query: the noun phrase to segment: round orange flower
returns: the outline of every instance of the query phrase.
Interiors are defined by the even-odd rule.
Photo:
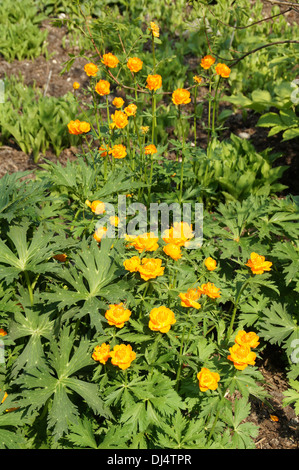
[[[252,351],[251,350],[249,346],[245,345],[234,344],[230,349],[229,347],[230,355],[227,356],[227,360],[228,359],[234,363],[235,368],[239,370],[243,370],[249,365],[255,365],[256,354]]]
[[[215,62],[215,58],[214,58],[210,55],[208,55],[201,59],[201,61],[200,65],[205,69],[209,69]]]
[[[198,76],[194,76],[193,79],[197,84],[200,84],[202,82],[202,78]]]
[[[110,84],[108,81],[104,80],[99,80],[99,83],[98,81],[95,87],[95,91],[101,96],[104,96],[110,94]]]
[[[219,298],[220,296],[220,289],[216,287],[213,283],[209,282],[207,283],[202,285],[198,290],[201,294],[207,295],[209,297],[213,299]]]
[[[74,135],[78,135],[89,132],[91,128],[89,123],[85,122],[86,121],[81,121],[77,119],[78,120],[72,121],[70,121],[67,126],[70,134]]]
[[[190,93],[188,90],[181,88],[179,88],[172,93],[172,100],[175,105],[178,105],[187,104],[191,102]]]
[[[255,348],[260,344],[258,340],[259,340],[259,336],[254,332],[249,332],[247,333],[243,330],[239,330],[235,338],[235,343],[239,344],[240,346],[245,345],[250,347],[251,348]]]
[[[7,334],[7,333],[4,329],[0,328],[0,336],[6,336]]]
[[[204,263],[206,267],[209,271],[211,271],[215,270],[217,266],[217,261],[210,257],[208,257],[205,261]]]
[[[269,271],[271,270],[272,262],[266,261],[265,262],[265,257],[257,254],[258,253],[252,252],[250,258],[246,264],[246,266],[250,267],[253,274],[263,274],[264,271]]]
[[[157,153],[157,149],[155,145],[154,144],[150,144],[146,146],[144,150],[145,150],[145,154],[147,155],[151,155],[152,154]]]
[[[73,84],[73,89],[76,90],[80,88],[80,84],[79,83],[75,81]]]
[[[109,325],[114,325],[118,328],[122,328],[123,327],[125,322],[128,321],[131,315],[131,311],[123,306],[123,302],[119,304],[115,304],[109,305],[109,309],[105,313],[105,317],[107,320]]]
[[[108,155],[108,151],[109,153],[111,149],[110,148],[108,149],[102,146],[100,147],[99,148],[100,155],[101,157],[105,157]]]
[[[84,70],[88,76],[96,76],[97,72],[98,72],[98,68],[96,64],[92,63],[89,63],[84,66]]]
[[[128,123],[128,118],[126,114],[124,112],[116,110],[114,114],[111,117],[115,126],[119,129],[123,129]]]
[[[163,251],[164,251],[166,255],[170,256],[172,259],[176,260],[181,259],[182,255],[181,254],[181,249],[178,245],[171,243],[169,243],[163,247]]]
[[[111,216],[109,219],[110,224],[116,227],[119,225],[119,217],[115,216]]]
[[[110,352],[111,362],[112,364],[117,366],[121,369],[124,370],[128,368],[131,364],[132,361],[136,358],[136,354],[132,349],[131,345],[128,345],[122,344],[120,345],[116,345],[112,351]]]
[[[124,100],[120,97],[115,97],[113,101],[112,102],[113,105],[117,108],[121,108],[124,104]]]
[[[99,346],[99,345],[94,348],[94,353],[93,351],[92,357],[94,360],[99,362],[103,364],[107,364],[106,363],[110,357],[110,345],[105,343],[104,343]]]
[[[125,157],[126,157],[127,153],[126,151],[126,147],[125,146],[121,144],[117,144],[116,146],[115,144],[110,152],[115,159],[121,159]]]
[[[192,226],[190,225],[186,222],[174,222],[173,227],[164,231],[163,236],[163,240],[167,243],[172,243],[179,246],[185,246],[187,241],[194,237],[194,233],[192,231]]]
[[[104,238],[106,236],[107,228],[105,227],[99,227],[95,232],[93,236],[94,239],[98,242],[100,242],[102,238]]]
[[[149,29],[152,33],[153,36],[158,38],[159,36],[159,30],[160,32],[158,25],[157,26],[154,22],[150,22],[150,26]]]
[[[124,110],[128,117],[129,116],[134,116],[136,115],[137,107],[136,105],[132,103],[133,104],[128,105]]]
[[[192,307],[197,309],[201,308],[201,306],[197,301],[201,295],[201,293],[197,290],[199,289],[189,289],[188,288],[187,293],[180,293],[179,296],[181,300],[181,306],[186,307]]]
[[[132,272],[137,272],[139,269],[140,263],[140,259],[138,256],[134,256],[129,259],[125,260],[123,264],[126,270]]]
[[[215,390],[217,389],[220,378],[219,374],[217,372],[213,372],[208,369],[204,367],[203,367],[199,373],[198,372],[197,377],[199,381],[199,387],[202,392],[204,392],[208,390]]]
[[[153,279],[164,274],[164,271],[165,267],[162,267],[162,259],[156,258],[143,258],[139,267],[138,270],[142,279],[146,281]]]
[[[138,236],[131,241],[130,244],[132,246],[140,253],[144,252],[145,251],[154,251],[158,249],[159,248],[158,241],[158,237],[155,237],[153,232],[149,232],[151,233],[146,233]]]
[[[99,200],[96,200],[91,203],[89,200],[86,200],[85,203],[92,211],[93,212],[97,215],[103,214],[105,211],[105,203]]]
[[[62,254],[58,254],[53,256],[53,258],[61,262],[65,262],[67,258],[67,255],[63,253]]]
[[[149,328],[153,331],[159,331],[162,333],[167,333],[170,329],[171,326],[176,323],[176,318],[175,320],[174,312],[168,308],[164,306],[160,306],[160,307],[152,309],[150,313],[150,315]]]
[[[104,54],[102,59],[101,62],[105,65],[110,68],[116,68],[119,62],[118,58],[111,53],[110,52],[105,54]]]
[[[136,73],[141,70],[143,66],[143,62],[139,58],[135,57],[131,58],[129,58],[127,63],[127,67],[128,67],[130,71]]]
[[[227,65],[220,63],[218,63],[215,68],[216,73],[222,77],[224,78],[228,78],[230,74],[231,70]]]
[[[149,90],[154,91],[162,87],[162,78],[160,75],[156,74],[157,75],[148,75],[147,80],[147,84],[146,86]]]

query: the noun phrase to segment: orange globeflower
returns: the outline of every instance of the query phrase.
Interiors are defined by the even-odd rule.
[[[109,325],[114,325],[118,328],[122,328],[123,327],[125,322],[128,321],[131,315],[131,311],[123,306],[123,302],[119,304],[115,304],[109,305],[109,309],[105,313],[105,317],[107,320]]]
[[[102,238],[106,236],[107,228],[105,227],[99,227],[95,232],[93,236],[94,239],[98,242],[100,242]]]
[[[174,222],[173,226],[169,229],[165,230],[164,234],[163,235],[163,240],[167,243],[172,243],[179,246],[185,246],[186,242],[192,238],[194,237],[194,233],[192,231],[192,226],[190,225],[186,222]]]
[[[95,76],[97,74],[98,70],[98,68],[96,64],[92,63],[89,63],[84,66],[84,70],[88,76]]]
[[[150,22],[150,26],[149,29],[152,33],[153,36],[158,38],[159,36],[159,30],[160,32],[158,25],[157,26],[154,22]]]
[[[172,243],[168,243],[170,244],[166,244],[163,248],[164,253],[169,256],[174,260],[176,260],[181,259],[182,255],[181,254],[181,249],[179,246]]]
[[[209,282],[207,283],[202,285],[198,290],[201,294],[207,295],[209,297],[213,299],[219,298],[220,296],[220,289],[216,287],[213,283]]]
[[[129,259],[125,260],[123,264],[126,270],[132,272],[137,272],[139,269],[140,263],[140,259],[138,256],[134,256]]]
[[[136,105],[132,103],[133,104],[128,105],[124,110],[128,117],[129,116],[134,116],[136,115],[137,107]]]
[[[94,360],[99,362],[103,364],[106,364],[110,356],[110,345],[105,343],[104,343],[99,346],[99,345],[94,348],[94,353],[93,351],[92,357]]]
[[[110,224],[116,227],[119,225],[119,217],[115,216],[111,216],[109,219]]]
[[[101,96],[104,96],[110,94],[110,84],[108,81],[104,80],[99,80],[95,87],[95,91]]]
[[[80,84],[79,83],[75,81],[73,84],[73,89],[76,90],[80,88]]]
[[[144,150],[145,150],[145,154],[147,155],[151,155],[152,154],[157,153],[157,149],[155,145],[154,144],[150,144],[146,146]]]
[[[158,237],[155,237],[153,232],[149,232],[151,233],[146,233],[138,236],[131,241],[130,244],[132,246],[140,253],[144,252],[145,251],[154,251],[158,249],[159,248],[158,241]]]
[[[202,82],[202,78],[198,76],[194,76],[193,79],[197,84],[200,84]]]
[[[69,122],[67,126],[70,134],[74,135],[78,135],[89,132],[91,128],[89,123],[85,122],[86,121],[81,121],[77,119],[78,120],[73,121],[73,120]]]
[[[105,65],[110,68],[116,68],[119,62],[118,58],[111,53],[110,52],[105,54],[104,54],[102,59],[101,62]]]
[[[147,79],[147,83],[146,87],[150,90],[152,91],[156,91],[157,89],[162,87],[162,78],[160,75],[156,74],[157,75],[148,75]]]
[[[115,97],[113,101],[112,102],[113,105],[117,108],[121,108],[124,104],[124,100],[120,97]]]
[[[153,279],[164,274],[164,271],[165,267],[162,267],[162,259],[156,258],[143,258],[139,267],[138,270],[142,279],[146,281]]]
[[[197,309],[201,308],[201,306],[197,301],[201,295],[201,293],[197,290],[199,289],[189,289],[188,288],[187,293],[180,293],[179,296],[181,300],[181,306],[186,307],[192,307]]]
[[[6,336],[7,334],[7,333],[4,329],[0,328],[0,336]]]
[[[227,65],[220,63],[218,63],[215,68],[216,73],[222,77],[224,78],[228,78],[230,74],[231,70]]]
[[[132,361],[136,358],[136,354],[132,349],[131,345],[128,345],[123,344],[119,345],[116,345],[112,351],[110,352],[111,362],[112,364],[117,366],[123,370],[127,369],[131,364]]]
[[[111,149],[110,148],[108,149],[104,147],[100,146],[102,147],[99,147],[99,152],[101,152],[100,155],[102,157],[106,157],[108,155],[108,151],[109,153]]]
[[[251,350],[249,346],[245,345],[234,344],[230,349],[229,347],[230,355],[227,356],[227,360],[228,359],[234,363],[235,368],[239,370],[243,370],[249,365],[255,365],[256,354],[252,351]]]
[[[124,112],[116,110],[114,114],[111,117],[115,126],[119,129],[123,129],[128,123],[128,118],[126,114]]]
[[[251,348],[255,348],[260,344],[258,340],[259,340],[259,336],[254,332],[249,332],[247,333],[243,330],[239,330],[235,338],[235,343],[239,344],[241,346],[243,345],[248,346]]]
[[[246,266],[250,267],[253,274],[263,274],[264,271],[270,271],[273,262],[265,261],[265,257],[257,254],[258,253],[252,252],[250,256],[250,260],[246,263]]]
[[[211,271],[215,270],[217,266],[217,261],[210,257],[208,257],[205,261],[204,263],[206,267],[209,271]]]
[[[208,369],[203,367],[199,373],[198,372],[197,377],[199,381],[199,385],[200,391],[204,392],[208,390],[215,390],[217,389],[220,378],[219,374],[217,372],[213,372]]]
[[[214,58],[210,55],[208,55],[201,59],[201,61],[200,65],[205,69],[209,69],[215,62],[215,58]]]
[[[127,63],[127,67],[128,67],[130,71],[136,73],[142,69],[143,65],[143,64],[142,60],[136,57],[132,57],[134,58],[129,58]]]
[[[172,100],[175,105],[178,105],[187,104],[191,102],[190,93],[188,90],[181,88],[179,88],[172,93]]]
[[[112,149],[109,153],[111,153],[114,158],[117,159],[121,159],[125,157],[126,157],[127,153],[126,151],[126,147],[125,146],[121,144],[116,144],[118,145],[114,145]]]
[[[99,200],[96,200],[91,203],[89,200],[86,200],[85,203],[92,211],[93,212],[97,215],[103,214],[105,211],[105,203]]]
[[[62,254],[58,254],[53,256],[53,258],[61,262],[65,262],[67,258],[67,255],[63,253]]]
[[[149,328],[153,331],[159,331],[162,333],[167,333],[170,329],[171,326],[176,323],[176,318],[175,320],[174,312],[168,308],[164,306],[160,306],[160,307],[152,309],[150,313],[150,315]]]

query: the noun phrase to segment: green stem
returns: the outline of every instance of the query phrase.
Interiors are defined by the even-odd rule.
[[[218,94],[218,90],[221,79],[221,76],[219,75],[217,84],[216,86],[214,99],[213,108],[212,126],[212,137],[214,136],[215,130],[215,120],[216,110]]]
[[[110,120],[109,107],[108,94],[106,97],[107,116],[108,128],[110,125]]]
[[[155,92],[153,92],[152,97],[152,144],[155,144],[156,125],[156,97]]]
[[[30,280],[29,275],[27,271],[24,271],[24,274],[27,285],[29,295],[31,304],[32,307],[34,303],[34,301],[32,286]]]
[[[209,90],[208,107],[208,130],[207,143],[207,147],[208,147],[210,139],[211,125],[211,96],[212,82],[211,71],[209,68]]]
[[[181,205],[182,200],[183,186],[183,182],[184,166],[185,154],[184,156],[185,144],[185,140],[184,129],[182,121],[180,106],[181,105],[178,106],[179,110],[179,118],[181,129],[181,134],[183,146],[182,147],[182,152],[181,156],[182,160],[181,165],[180,184],[179,202]]]
[[[197,91],[198,87],[196,85],[194,92],[194,143],[196,148],[197,136],[196,126],[197,118],[197,114],[196,116],[197,110]]]
[[[235,302],[230,324],[227,334],[227,342],[228,342],[232,333],[234,323],[237,310],[239,301],[242,294],[245,288],[248,284],[251,278],[248,278],[244,283],[240,290]]]
[[[222,410],[222,404],[224,400],[224,395],[222,396],[220,392],[219,390],[220,400],[218,404],[218,408],[213,424],[208,437],[207,440],[208,443],[212,437],[217,423],[219,418],[220,413]]]

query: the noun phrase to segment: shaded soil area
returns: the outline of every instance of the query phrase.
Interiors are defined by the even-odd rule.
[[[282,407],[283,391],[288,388],[284,365],[281,359],[280,351],[271,347],[265,349],[262,353],[262,357],[257,364],[265,379],[264,386],[270,394],[269,402],[272,408],[253,399],[250,421],[259,426],[259,434],[255,441],[256,449],[299,449],[299,420],[291,406]],[[68,51],[62,47],[62,39],[66,32],[65,28],[58,28],[51,26],[50,22],[45,22],[44,27],[48,29],[48,50],[50,55],[48,59],[42,56],[32,61],[15,61],[9,64],[0,56],[0,77],[22,74],[25,85],[33,85],[33,83],[47,95],[59,97],[72,90],[73,81],[78,81],[83,87],[89,81],[83,69],[86,62],[85,58],[78,58],[68,73],[61,75],[62,63],[68,60],[68,52],[76,53],[76,50]],[[274,164],[279,165],[287,165],[288,169],[281,180],[289,189],[285,192],[295,195],[299,195],[299,161],[298,157],[299,139],[295,139],[283,143],[279,134],[270,138],[266,137],[269,130],[255,127],[259,116],[253,112],[248,112],[245,121],[240,113],[232,114],[225,124],[226,129],[223,137],[229,137],[229,133],[234,133],[240,137],[249,139],[258,151],[271,147],[275,153],[283,154]],[[28,170],[32,171],[39,166],[33,162],[32,156],[25,154],[12,142],[7,145],[0,147],[0,178],[6,173]],[[70,159],[75,159],[78,149],[70,148],[63,151],[59,158],[61,164]],[[200,127],[198,133],[199,144],[204,147],[206,138],[205,134]],[[56,155],[49,149],[44,157],[50,160],[56,161]],[[290,21],[294,19],[294,15],[290,15]],[[42,157],[38,163],[44,162]]]

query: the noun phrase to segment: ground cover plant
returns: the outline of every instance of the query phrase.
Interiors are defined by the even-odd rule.
[[[287,167],[275,163],[280,155],[269,148],[259,153],[249,142],[233,135],[223,139],[227,114],[220,107],[225,100],[238,106],[241,94],[228,93],[252,55],[239,62],[231,54],[232,41],[244,42],[244,32],[237,30],[231,43],[213,33],[213,53],[206,48],[193,75],[186,66],[177,71],[182,44],[178,45],[176,58],[167,47],[168,31],[163,37],[162,18],[167,12],[169,25],[175,10],[153,2],[154,14],[146,22],[142,15],[148,2],[125,2],[122,18],[118,11],[105,9],[105,16],[92,16],[78,3],[70,15],[94,52],[92,58],[82,49],[61,66],[67,72],[79,57],[85,57],[86,86],[74,81],[68,104],[63,100],[48,104],[39,96],[36,126],[58,151],[68,139],[74,139],[78,149],[77,158],[64,164],[44,159],[31,179],[26,172],[7,174],[0,179],[0,317],[1,321],[0,408],[0,448],[187,449],[253,449],[259,428],[249,421],[252,398],[270,407],[263,377],[256,364],[268,344],[281,347],[290,387],[285,396],[285,405],[293,405],[298,412],[298,328],[299,256],[298,236],[299,200],[295,194],[280,195],[288,188],[280,182]],[[263,106],[250,108],[265,113],[260,119],[261,126],[275,121],[270,107],[295,114],[297,104],[287,98],[280,100],[279,86],[287,90],[282,81],[267,100],[247,90],[255,84],[255,73],[249,81],[235,88],[243,94],[242,109],[261,102]],[[201,146],[197,128],[203,113],[202,93],[206,104],[207,146]],[[188,21],[199,18],[199,10],[207,15],[211,7],[195,1]],[[24,118],[23,144],[39,143]],[[65,12],[63,2],[47,2],[50,13]],[[195,34],[186,38],[190,48],[201,47]],[[222,11],[224,2],[219,1],[213,11],[216,16]],[[292,67],[287,66],[285,79],[294,79]],[[247,10],[240,6],[238,21],[243,21]],[[43,106],[54,106],[50,114],[40,112]],[[2,137],[10,130],[3,119]],[[262,37],[270,32],[263,22]],[[289,62],[297,44],[292,43]],[[22,119],[14,118],[22,129]],[[178,18],[176,28],[184,27]],[[279,28],[284,23],[279,14]]]

